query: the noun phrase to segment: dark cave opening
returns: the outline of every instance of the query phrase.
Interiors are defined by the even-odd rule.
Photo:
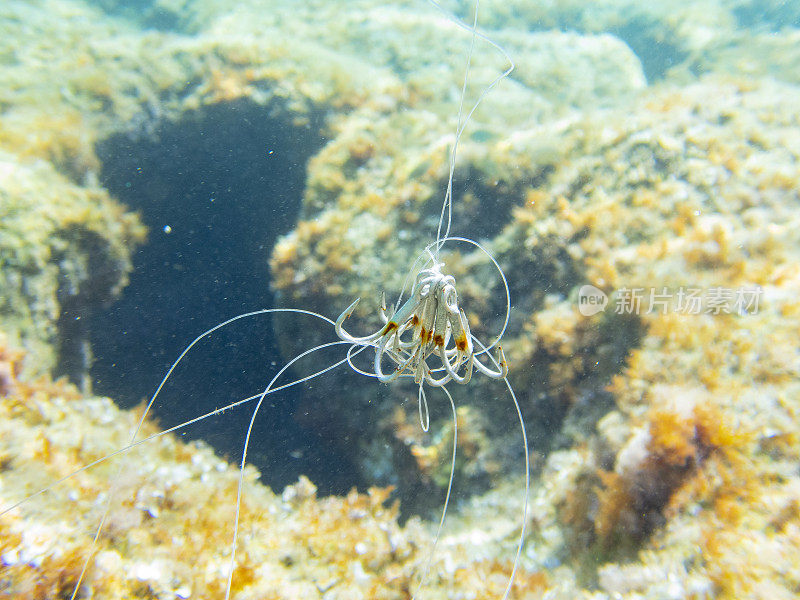
[[[310,118],[303,127],[265,107],[242,101],[195,110],[176,122],[163,122],[144,133],[114,135],[98,145],[102,184],[121,201],[139,213],[149,229],[149,240],[135,255],[133,272],[120,300],[91,314],[88,328],[93,357],[91,372],[93,390],[129,407],[148,399],[183,348],[200,333],[233,315],[274,306],[269,284],[268,257],[277,236],[290,230],[297,218],[304,188],[307,160],[321,147],[321,116]],[[277,350],[271,314],[239,321],[204,340],[179,366],[152,411],[162,427],[169,427],[262,391],[284,361]],[[260,469],[263,481],[278,491],[304,473],[318,485],[321,493],[340,493],[356,483],[344,457],[332,455],[329,442],[336,432],[304,429],[294,418],[295,408],[308,391],[296,388],[268,396],[255,423],[248,459]],[[203,439],[231,461],[239,462],[252,404],[204,420],[181,435]]]

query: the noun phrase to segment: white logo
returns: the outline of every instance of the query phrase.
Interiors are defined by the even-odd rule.
[[[600,289],[590,284],[586,284],[579,289],[578,296],[578,310],[584,316],[592,316],[604,310],[608,303],[608,296]]]

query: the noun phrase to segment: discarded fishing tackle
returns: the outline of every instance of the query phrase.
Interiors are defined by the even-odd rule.
[[[392,316],[388,318],[384,295],[379,313],[385,325],[374,334],[355,338],[344,329],[343,323],[353,312],[361,298],[356,299],[338,318],[335,325],[336,334],[343,340],[359,346],[375,346],[374,371],[380,382],[389,383],[404,374],[413,376],[416,384],[426,383],[435,387],[443,386],[451,381],[466,385],[470,381],[474,367],[486,376],[496,379],[504,379],[509,371],[502,348],[498,344],[497,371],[477,361],[467,316],[459,306],[454,276],[443,274],[444,263],[437,261],[431,252],[427,249],[432,264],[418,273],[409,298]],[[388,374],[383,372],[382,361],[384,355],[396,364],[394,371]],[[441,367],[432,371],[426,361],[433,355],[440,357]],[[445,374],[437,378],[433,374],[443,369]]]

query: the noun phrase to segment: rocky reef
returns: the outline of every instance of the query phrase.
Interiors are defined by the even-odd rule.
[[[513,598],[793,598],[800,587],[800,483],[798,450],[800,294],[800,145],[798,33],[800,13],[792,2],[545,2],[483,1],[480,23],[512,56],[518,68],[485,97],[461,139],[454,182],[452,234],[476,239],[494,256],[507,276],[512,306],[503,344],[528,430],[533,460],[529,532]],[[0,345],[0,510],[126,445],[139,415],[91,394],[92,320],[125,293],[127,281],[150,267],[133,261],[172,229],[187,249],[221,244],[194,231],[228,226],[228,238],[247,240],[247,260],[271,288],[274,306],[312,309],[334,318],[358,296],[363,299],[347,326],[352,332],[376,331],[381,294],[396,299],[421,249],[434,238],[446,186],[469,35],[423,2],[280,2],[197,0],[152,0],[137,8],[109,0],[7,0],[0,19]],[[261,484],[256,469],[247,468],[234,594],[236,598],[410,598],[426,564],[449,471],[453,423],[442,397],[430,391],[431,432],[420,432],[414,385],[381,386],[342,367],[279,413],[346,459],[349,481],[363,490],[323,498],[306,476],[279,493]],[[223,597],[238,472],[202,442],[185,443],[170,433],[93,467],[0,516],[0,596],[68,597],[90,553],[83,597]],[[513,561],[521,503],[523,455],[515,414],[503,384],[476,376],[469,386],[453,386],[459,439],[454,507],[433,559],[424,598],[501,597]],[[490,258],[472,245],[448,241],[443,256],[476,337],[491,343],[504,322],[505,288]],[[333,331],[287,317],[274,320],[275,361],[334,338]],[[187,268],[225,288],[230,264],[217,254],[188,263],[161,253],[154,258],[176,282]],[[506,67],[500,54],[480,41],[474,49],[467,104]],[[262,430],[261,480],[279,470],[278,427]],[[206,221],[184,188],[195,182],[204,202],[233,207]],[[169,289],[174,298],[214,295],[193,284]],[[109,496],[112,506],[96,547],[91,539]],[[171,331],[167,322],[143,316],[148,328]],[[251,369],[234,354],[215,359]],[[212,371],[204,364],[196,377],[204,387]],[[468,11],[453,1],[443,5],[468,19]],[[160,425],[148,420],[141,435],[155,435]],[[195,414],[195,396],[179,385]]]
[[[185,444],[172,435],[164,435],[96,464],[0,516],[0,559],[2,563],[2,592],[5,597],[57,598],[70,596],[88,559],[92,557],[78,596],[104,598],[224,598],[239,472],[202,443]],[[430,556],[431,535],[417,519],[398,525],[398,501],[389,502],[390,488],[371,488],[363,495],[354,489],[344,497],[317,498],[315,485],[304,477],[278,495],[259,483],[256,470],[246,468],[236,568],[232,590],[234,598],[403,598],[416,588]],[[84,397],[73,385],[43,377],[28,382],[16,379],[22,353],[8,348],[3,338],[0,348],[0,371],[3,375],[0,421],[3,502],[13,502],[127,446],[141,411],[121,412],[108,398]],[[476,589],[486,583],[493,594],[501,594],[510,575],[512,551],[484,558],[475,554],[475,546],[450,531],[435,556],[426,588],[428,598],[450,598],[449,588]],[[147,421],[138,438],[144,439],[159,433],[160,429]],[[91,541],[106,506],[109,510],[97,545]],[[539,577],[522,574],[517,583],[518,589]]]
[[[495,182],[500,205],[511,204],[507,220],[494,232],[478,232],[507,272],[515,308],[504,344],[511,361],[511,379],[522,402],[536,452],[547,456],[539,482],[544,510],[534,539],[540,561],[566,561],[582,585],[596,586],[608,593],[679,597],[791,597],[797,583],[796,522],[796,457],[797,333],[797,160],[800,150],[793,84],[707,76],[681,89],[664,85],[624,110],[605,110],[529,130],[517,129],[512,140],[498,141],[476,159],[465,149],[464,169],[486,173],[476,179]],[[498,329],[503,296],[494,273],[481,253],[467,249],[445,258],[469,307],[476,330],[485,336]],[[514,456],[515,438],[488,385],[479,383],[461,400],[479,412],[472,429],[486,430],[484,450],[472,449],[471,467],[482,464],[484,481],[507,471],[496,464]],[[609,294],[607,311],[587,317],[577,310],[580,286],[589,283]],[[369,281],[339,276],[336,282],[353,281],[345,296],[370,296]],[[523,172],[532,156],[542,162],[527,165],[517,190],[501,176],[516,168]],[[543,138],[560,149],[548,161],[534,150]],[[680,304],[682,291],[704,293],[696,309]],[[393,416],[386,424],[419,457]],[[625,293],[639,292],[636,305],[625,304]],[[758,302],[741,303],[749,292]],[[461,198],[479,196],[468,188]],[[429,463],[416,459],[423,473]],[[273,261],[282,258],[280,242]]]
[[[603,593],[651,597],[790,597],[797,584],[798,553],[792,551],[795,526],[770,526],[771,515],[792,516],[796,502],[794,397],[797,391],[797,252],[798,126],[794,62],[764,60],[746,29],[729,20],[714,30],[714,42],[675,53],[681,60],[659,74],[659,84],[604,106],[563,105],[561,114],[505,115],[501,126],[479,116],[463,145],[455,185],[457,203],[453,232],[482,240],[506,271],[514,306],[504,344],[511,363],[511,380],[521,400],[535,450],[543,459],[540,476],[541,528],[534,536],[539,564],[565,564],[579,585],[596,586]],[[409,139],[391,170],[383,167],[390,149],[365,156],[361,144],[343,152],[333,142],[314,159],[338,166],[334,171],[313,161],[303,218],[294,233],[278,242],[273,257],[274,283],[294,301],[311,293],[326,305],[345,307],[350,298],[362,297],[364,331],[375,329],[380,290],[396,295],[406,271],[435,224],[446,177],[447,138],[441,133],[442,147],[424,146],[421,159],[409,151]],[[519,459],[512,414],[501,406],[500,392],[484,382],[475,382],[457,398],[474,410],[472,436],[484,444],[464,444],[472,471],[458,473],[477,488],[498,483]],[[488,342],[500,327],[504,294],[496,273],[484,255],[468,246],[455,244],[444,260],[455,277],[475,333]],[[439,478],[427,451],[408,435],[396,413],[415,391],[392,386],[383,429],[401,442],[392,450],[399,465],[405,451],[433,482]],[[581,287],[587,283],[608,295],[607,310],[588,317],[577,310]],[[389,203],[372,195],[373,170],[388,174]],[[796,32],[789,27],[776,36],[775,47],[790,46]],[[765,552],[754,570],[740,562],[763,545]],[[683,293],[703,294],[695,308],[687,307]],[[663,14],[647,17],[665,32]],[[415,406],[408,402],[406,422],[413,423]],[[340,421],[352,413],[343,408],[334,412]],[[739,68],[746,55],[751,68]],[[385,208],[403,198],[392,212]]]

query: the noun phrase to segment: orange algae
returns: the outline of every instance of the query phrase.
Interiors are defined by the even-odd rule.
[[[752,434],[732,427],[725,413],[712,406],[698,404],[688,414],[662,408],[650,409],[646,418],[643,453],[634,452],[634,462],[618,463],[616,470],[611,471],[601,468],[587,472],[576,481],[576,489],[559,508],[560,519],[572,532],[572,552],[584,579],[592,580],[600,558],[601,563],[610,560],[631,559],[642,549],[648,547],[647,541],[650,536],[696,506],[706,507],[697,518],[704,522],[708,517],[725,522],[727,527],[738,527],[749,510],[742,505],[751,497],[749,490],[758,486],[757,471],[747,457],[754,439]]]

